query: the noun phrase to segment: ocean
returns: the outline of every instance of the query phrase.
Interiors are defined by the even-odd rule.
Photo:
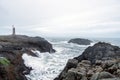
[[[89,45],[85,46],[86,45],[80,45],[69,43],[67,43],[69,39],[67,38],[47,38],[47,39],[53,46],[53,48],[57,51],[54,53],[47,53],[49,52],[44,53],[40,53],[40,52],[36,50],[37,51],[33,51],[34,53],[38,55],[38,57],[33,57],[26,54],[25,54],[22,56],[24,60],[25,65],[29,67],[32,67],[33,69],[30,73],[29,75],[26,75],[27,79],[30,80],[52,80],[59,75],[59,74],[64,68],[68,60],[68,59],[72,59],[74,57],[81,55],[84,50],[89,46],[91,46],[100,41],[110,43],[113,45],[120,46],[120,38],[91,38],[90,40],[94,41]]]

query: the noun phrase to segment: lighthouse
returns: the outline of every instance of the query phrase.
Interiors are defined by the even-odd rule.
[[[12,31],[12,35],[15,36],[15,28],[13,24],[12,27],[13,28]]]

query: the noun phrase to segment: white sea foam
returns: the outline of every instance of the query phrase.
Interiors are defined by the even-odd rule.
[[[62,71],[66,64],[68,59],[72,58],[79,55],[83,52],[85,48],[83,46],[79,46],[75,44],[69,44],[64,41],[59,42],[61,43],[54,43],[53,46],[57,52],[55,53],[49,54],[51,53],[40,53],[40,52],[36,50],[32,50],[32,52],[38,55],[38,57],[34,57],[26,54],[22,54],[24,55],[22,56],[24,60],[25,65],[29,67],[32,67],[33,70],[31,71],[29,75],[26,75],[27,78],[31,80],[52,80],[56,77],[57,77],[60,72]]]
[[[80,45],[73,43],[68,43],[72,46],[77,46],[82,47],[86,47],[86,48],[90,46],[92,46],[97,42],[94,42],[90,43],[90,45]]]
[[[87,45],[80,45],[69,43],[66,42],[68,41],[61,41],[59,42],[50,42],[52,43],[54,48],[57,52],[55,53],[49,54],[51,53],[40,53],[40,52],[36,50],[33,50],[31,51],[38,55],[38,57],[34,57],[26,54],[22,54],[24,55],[22,56],[24,60],[25,65],[29,67],[32,67],[33,70],[31,71],[29,75],[26,75],[28,79],[29,80],[52,80],[56,77],[57,77],[60,72],[62,71],[66,64],[68,59],[72,58],[81,54],[88,46],[92,46],[99,41],[94,42],[89,45],[85,46]],[[111,44],[113,44],[112,42]]]
[[[66,41],[61,41],[57,42],[50,42],[53,44],[68,44],[68,42]]]
[[[36,80],[53,80],[60,72],[64,67],[64,66],[67,61],[67,57],[69,56],[65,55],[64,54],[64,58],[62,54],[61,55],[57,53],[55,54],[45,53],[41,53],[37,51],[35,52],[38,52],[39,56],[37,57],[33,57],[26,54],[22,54],[24,55],[22,56],[25,62],[25,65],[33,68],[33,69],[30,74],[31,75],[25,75],[29,78],[27,79]],[[60,59],[62,60],[59,60]]]

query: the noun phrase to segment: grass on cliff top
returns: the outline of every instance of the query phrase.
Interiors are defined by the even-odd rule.
[[[3,66],[8,66],[10,63],[11,62],[7,59],[3,57],[0,57],[0,64],[5,65]]]

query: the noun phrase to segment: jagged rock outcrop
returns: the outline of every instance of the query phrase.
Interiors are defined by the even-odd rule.
[[[73,39],[72,39],[67,42],[70,43],[74,43],[80,45],[91,45],[89,44],[93,41],[87,39],[77,38]]]
[[[22,58],[23,53],[26,53],[33,56],[37,56],[36,54],[31,51],[32,50],[39,50],[41,52],[49,52],[51,53],[56,51],[52,48],[52,46],[48,41],[43,38],[39,37],[31,37],[20,35],[15,35],[13,36],[0,36],[0,80],[26,80],[28,79],[24,76],[27,74],[29,74],[32,69],[33,68],[26,67]]]
[[[27,49],[30,48],[28,49],[32,48],[31,49],[33,48],[38,50],[42,52],[50,52],[51,53],[56,51],[52,48],[52,46],[48,41],[43,38],[39,37],[30,37],[23,35],[16,35],[14,36],[0,36],[0,46],[2,49],[13,50],[11,49],[15,50],[13,49],[18,50]]]
[[[76,57],[73,59],[68,60],[68,61],[65,68],[64,69],[57,78],[53,79],[56,80],[120,80],[120,51],[119,53],[120,49],[120,48],[116,46],[114,46],[110,44],[102,42],[100,42],[91,47],[88,47],[83,53],[83,54],[77,57]]]
[[[82,55],[79,56],[74,59],[77,59],[79,61],[84,60],[88,60],[92,62],[93,63],[97,60],[104,60],[117,59],[118,58],[119,60],[120,56],[120,48],[118,46],[114,46],[108,43],[100,42],[98,43],[93,46],[88,47],[82,54]]]

